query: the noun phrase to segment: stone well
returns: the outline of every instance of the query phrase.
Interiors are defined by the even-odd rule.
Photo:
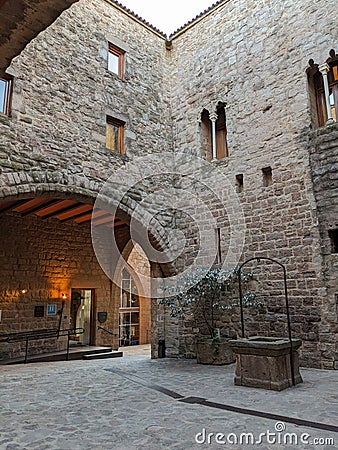
[[[288,338],[282,338],[253,336],[249,338],[244,338],[236,340],[231,340],[229,343],[233,350],[236,356],[236,360],[235,385],[254,387],[280,391],[293,385],[292,381],[291,370],[290,352],[291,344]],[[302,378],[299,371],[298,350],[302,343],[300,339],[292,339],[292,349],[295,384],[302,383]]]

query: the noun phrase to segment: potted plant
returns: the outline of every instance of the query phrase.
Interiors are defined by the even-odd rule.
[[[178,283],[174,286],[163,286],[164,297],[159,301],[170,309],[170,316],[182,319],[192,316],[195,323],[195,328],[198,332],[196,338],[196,348],[197,362],[205,364],[228,364],[235,361],[234,353],[228,343],[229,339],[234,337],[235,332],[228,329],[221,334],[219,325],[224,317],[224,313],[229,312],[239,306],[237,291],[238,283],[238,267],[231,270],[226,270],[216,267],[207,269],[202,267],[197,267],[190,272],[178,277]],[[243,304],[248,307],[253,306],[261,306],[262,303],[255,301],[255,294],[247,290],[243,297]],[[252,272],[244,273],[240,274],[244,285],[254,277]]]

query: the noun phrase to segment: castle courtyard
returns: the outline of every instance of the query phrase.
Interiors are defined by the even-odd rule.
[[[220,448],[245,449],[334,449],[338,444],[337,371],[301,368],[304,383],[278,393],[260,389],[240,387],[233,384],[234,365],[224,366],[196,365],[196,360],[181,360],[172,358],[150,359],[148,346],[140,346],[132,349],[131,355],[127,350],[123,358],[91,361],[63,361],[48,363],[2,366],[0,376],[1,402],[0,450],[22,450],[26,449],[43,450],[136,450]]]

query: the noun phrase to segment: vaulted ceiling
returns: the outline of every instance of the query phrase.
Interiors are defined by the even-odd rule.
[[[0,76],[4,75],[5,70],[9,65],[12,59],[19,54],[32,39],[54,22],[59,15],[72,4],[79,0],[0,0]]]

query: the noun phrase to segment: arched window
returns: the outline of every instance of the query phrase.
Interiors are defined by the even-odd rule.
[[[309,62],[309,67],[307,71],[309,81],[312,112],[312,124],[315,126],[324,126],[329,120],[327,105],[326,104],[325,81],[324,77],[327,76],[327,83],[329,95],[329,106],[332,119],[336,122],[337,120],[338,104],[338,56],[336,55],[334,50],[330,50],[330,55],[325,64],[321,65],[315,64],[312,58]]]
[[[202,112],[201,117],[201,139],[202,155],[207,161],[218,160],[228,156],[227,135],[225,107],[225,104],[220,102],[217,107],[216,113],[210,113],[205,108]],[[216,136],[212,136],[214,132]],[[213,128],[213,123],[215,124]]]
[[[226,121],[225,106],[223,103],[219,103],[216,112],[217,116],[216,125],[216,158],[221,159],[228,156],[227,135]]]
[[[133,345],[139,344],[139,337],[140,331],[139,326],[140,306],[138,292],[137,288],[129,272],[125,269],[122,269],[122,275],[120,293],[120,310],[119,333],[120,346]]]
[[[212,137],[211,122],[209,116],[209,111],[205,109],[202,111],[201,118],[201,141],[202,153],[202,157],[208,161],[211,161],[212,157]]]

